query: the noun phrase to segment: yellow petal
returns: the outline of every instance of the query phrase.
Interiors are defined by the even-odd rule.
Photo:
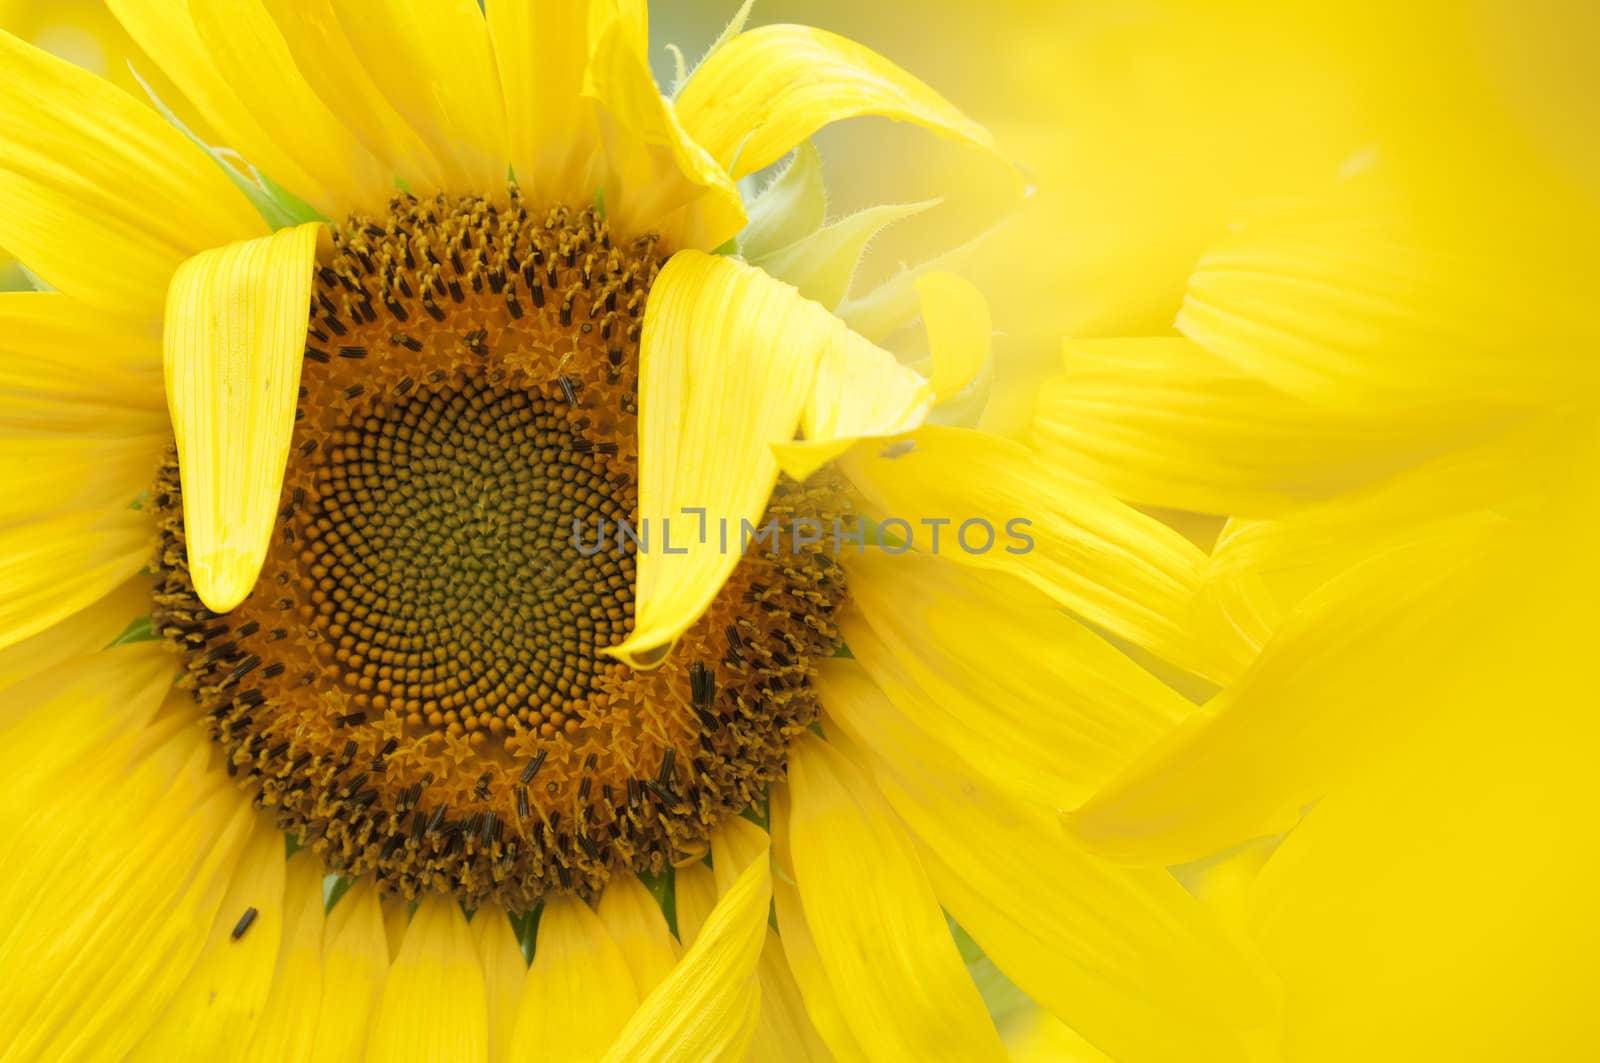
[[[844,660],[828,662],[818,677],[817,689],[830,714],[869,758],[886,799],[922,843],[921,858],[941,903],[1013,982],[1115,1059],[1237,1058],[1242,1028],[1266,1022],[1272,1014],[1264,982],[1203,907],[1162,868],[1123,868],[1090,855],[1072,845],[1049,810],[1014,800],[923,733],[921,718],[891,703],[857,664]]]
[[[639,1001],[626,958],[597,915],[576,897],[566,896],[547,901],[540,916],[534,955],[522,997],[512,1041],[513,1058],[549,1060],[553,1063],[596,1060],[604,1053],[633,1012]]]
[[[874,115],[912,122],[946,137],[976,147],[993,150],[992,137],[927,86],[864,46],[825,31],[797,25],[762,26],[733,38],[707,60],[684,87],[676,103],[681,121],[698,143],[737,178],[772,164],[823,126],[845,118]]]
[[[731,865],[737,852],[746,862],[721,870],[724,877],[732,873],[730,883],[682,960],[665,981],[648,994],[604,1057],[610,1063],[680,1060],[733,1061],[744,1059],[754,1031],[760,996],[756,967],[766,935],[771,892],[768,846],[723,848]]]
[[[58,379],[61,384],[72,382],[107,402],[119,399],[127,407],[160,408],[158,383],[161,359],[159,323],[152,319],[95,309],[59,292],[0,292],[0,348],[31,361],[65,370],[94,369],[93,373],[76,372]],[[12,379],[9,372],[0,378],[9,387]]]
[[[264,0],[299,70],[315,93],[330,105],[371,154],[384,163],[389,174],[420,195],[444,188],[443,169],[431,150],[399,114],[363,68],[330,0]],[[348,206],[329,216],[342,217]]]
[[[487,1059],[488,1049],[488,1015],[484,976],[466,920],[454,898],[429,893],[420,900],[384,985],[382,997],[371,1023],[366,1046],[366,1059],[375,1063],[419,1060]]]
[[[375,1014],[388,973],[390,959],[377,887],[366,879],[356,881],[328,914],[324,934],[322,996],[319,1009],[314,1058],[332,1060],[357,1059],[365,1048],[369,1019]]]
[[[0,33],[0,60],[7,74],[0,82],[0,243],[53,288],[97,307],[155,317],[161,306],[167,280],[185,257],[208,246],[262,234],[266,227],[249,203],[215,164],[154,112],[100,78]]]
[[[263,1063],[310,1058],[317,1030],[323,978],[322,951],[324,920],[323,870],[320,857],[308,850],[300,850],[288,863],[284,899],[284,929],[270,990],[255,1025],[255,1033],[243,1058]]]
[[[713,832],[711,842],[714,878],[719,896],[724,896],[732,889],[737,879],[750,864],[768,859],[771,843],[769,833],[743,816],[735,816],[723,823]]]
[[[1193,710],[1190,703],[1056,607],[1051,600],[1006,575],[974,572],[936,558],[872,554],[843,557],[857,613],[843,618],[842,633],[855,656],[903,712],[918,718],[925,733],[965,760],[976,774],[1043,807],[1066,807],[1085,799],[1100,785],[1147,750]]]
[[[264,818],[258,818],[208,932],[202,952],[173,1000],[142,1039],[133,1058],[153,1062],[183,1058],[240,1059],[245,1055],[248,1033],[260,1018],[273,985],[274,974],[288,915],[283,834]],[[232,935],[246,912],[252,908],[257,911],[245,932],[236,939]]]
[[[869,243],[891,224],[923,212],[938,204],[937,200],[916,203],[880,205],[857,212],[807,234],[795,242],[760,256],[746,250],[751,262],[778,279],[794,285],[805,296],[833,310],[843,301]]]
[[[932,522],[945,521],[940,557],[960,564],[1018,575],[1085,619],[1198,674],[1223,678],[1241,666],[1245,648],[1202,641],[1188,623],[1205,564],[1203,554],[1174,530],[1104,494],[1053,475],[1027,447],[999,437],[968,430],[929,426],[917,432],[909,452],[857,447],[842,461],[843,470],[868,499],[868,512],[908,523],[908,530],[894,532],[920,548],[931,548]]]
[[[270,135],[251,107],[260,101],[246,101],[235,91],[233,72],[220,67],[196,28],[191,0],[107,0],[108,7],[142,51],[150,56],[212,130],[219,142],[216,147],[241,153],[251,165],[290,190],[302,190],[307,200],[321,200],[323,206],[331,206],[300,162]]]
[[[511,1038],[527,972],[527,964],[515,932],[505,912],[494,905],[477,910],[470,926],[484,972],[489,1022],[488,1060],[493,1063],[511,1059]]]
[[[633,874],[618,874],[607,883],[598,905],[598,915],[612,940],[616,943],[631,971],[637,993],[641,998],[649,994],[670,972],[678,959],[677,947],[660,908],[649,891]]]
[[[1485,532],[1480,529],[1447,539],[1425,537],[1372,558],[1306,598],[1244,675],[1067,818],[1070,829],[1089,845],[1116,858],[1175,864],[1197,859],[1256,836],[1279,833],[1296,822],[1301,809],[1359,766],[1374,743],[1409,725],[1393,713],[1400,692],[1409,691],[1417,712],[1425,711],[1427,678],[1411,663],[1416,656],[1449,641],[1475,596],[1470,580],[1460,574],[1482,554]],[[1378,686],[1395,699],[1372,696]]]
[[[604,0],[488,0],[486,14],[503,91],[512,165],[519,185],[543,198],[588,200],[597,184],[596,169],[600,147],[598,126],[592,102],[581,97],[590,49],[590,23],[597,10],[607,6]]]
[[[756,197],[748,207],[749,225],[739,235],[740,252],[752,261],[758,261],[764,256],[789,246],[822,227],[825,219],[826,197],[820,153],[808,139],[800,143],[792,160]]]
[[[1133,340],[1079,340],[1066,343],[1066,373],[1049,381],[1039,393],[1032,436],[1044,460],[1077,478],[1093,482],[1134,503],[1212,513],[1269,514],[1382,477],[1441,443],[1431,424],[1375,417],[1363,410],[1346,414],[1323,410],[1258,379],[1187,339],[1154,338]]]
[[[931,354],[931,385],[941,404],[954,398],[973,383],[990,360],[992,324],[987,303],[983,295],[973,284],[954,274],[934,272],[923,275],[913,283],[920,302]]]
[[[376,11],[368,0],[332,0],[345,31],[368,76],[439,160],[447,182],[455,190],[493,191],[505,185],[509,159],[505,115],[494,52],[484,15],[475,0],[385,0]]]
[[[809,1021],[833,1059],[854,1063],[868,1059],[851,1031],[837,992],[830,979],[810,930],[795,882],[794,868],[789,843],[789,796],[787,787],[780,786],[770,789],[771,834],[776,872],[773,879],[774,912],[787,963],[801,997]]]
[[[674,898],[679,941],[686,946],[692,944],[717,901],[717,889],[713,871],[700,860],[674,870]]]
[[[108,426],[115,435],[44,438],[33,436],[11,437],[0,428],[0,523],[12,523],[79,510],[113,510],[126,508],[151,486],[169,441],[163,433],[141,433],[143,417]],[[0,397],[0,424],[5,418],[5,401]]]
[[[379,211],[393,194],[393,173],[375,158],[306,81],[263,0],[187,0],[195,31],[212,64],[226,73],[228,86],[261,127],[261,132],[311,180],[310,185],[287,185],[289,178],[275,174],[250,140],[229,143],[280,184],[330,217],[341,218],[353,210]]]
[[[1207,251],[1191,277],[1177,325],[1185,335],[1269,384],[1326,408],[1363,415],[1378,411],[1446,427],[1488,422],[1564,400],[1576,382],[1593,382],[1596,366],[1587,353],[1600,339],[1583,282],[1559,245],[1528,253],[1539,238],[1536,230],[1460,225],[1457,218],[1438,219],[1412,188],[1395,189],[1381,166],[1313,200],[1280,205],[1237,224]]]
[[[211,744],[193,728],[183,727],[163,738],[149,735],[150,749],[136,753],[146,737],[136,734],[106,745],[93,763],[55,782],[49,799],[9,819],[12,834],[27,841],[11,849],[0,886],[0,978],[8,988],[0,997],[0,1028],[7,1030],[6,1059],[123,1058],[176,992],[206,942],[202,928],[212,925],[255,813],[221,771],[210,768]]]
[[[758,968],[761,1006],[748,1058],[783,1063],[823,1063],[832,1059],[806,1012],[804,1001],[788,963],[783,944],[776,931],[768,926]]]
[[[165,341],[166,385],[180,467],[190,572],[201,600],[216,613],[231,610],[250,593],[268,548],[294,423],[316,244],[322,226],[313,222],[268,237],[206,252],[185,262],[174,278],[168,303]]]
[[[148,514],[129,509],[75,512],[28,523],[0,527],[0,649],[36,634],[104,597],[148,564],[155,546],[155,528]]]
[[[669,249],[693,248],[707,250],[719,247],[743,228],[746,220],[741,198],[732,181],[685,132],[653,81],[645,52],[646,42],[636,20],[622,17],[612,19],[597,35],[586,76],[585,95],[601,105],[599,120],[606,151],[605,205],[608,217],[623,235],[659,233]]]
[[[134,577],[84,609],[35,635],[0,650],[0,693],[20,682],[72,658],[93,653],[106,647],[140,617],[148,617],[151,609],[151,581],[144,577]]]
[[[808,733],[791,746],[789,843],[801,903],[824,970],[837,991],[840,1007],[858,1043],[874,1058],[1004,1059],[1004,1049],[959,954],[914,845],[870,781],[834,749]]]
[[[894,364],[892,357],[851,335],[824,310],[759,271],[726,258],[682,251],[661,270],[648,302],[642,340],[639,517],[660,539],[665,520],[676,530],[672,554],[657,548],[639,557],[634,633],[611,653],[636,664],[654,660],[708,605],[738,561],[737,552],[719,549],[714,531],[697,543],[689,529],[726,527],[736,536],[744,520],[756,525],[780,472],[773,446],[792,440],[804,420],[818,432],[855,431],[876,420],[908,425],[928,402],[925,381]]]

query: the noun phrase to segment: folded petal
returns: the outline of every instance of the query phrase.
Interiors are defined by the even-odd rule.
[[[667,525],[741,528],[741,521],[758,522],[781,468],[773,446],[789,442],[804,425],[808,439],[841,448],[833,434],[868,434],[884,424],[912,424],[929,402],[924,381],[843,328],[827,311],[759,271],[726,258],[685,251],[673,257],[658,276],[647,308],[642,341],[639,516],[643,525],[661,532]],[[656,659],[714,598],[739,557],[717,547],[713,537],[698,543],[680,532],[681,553],[653,550],[639,557],[634,633],[611,652],[635,665]]]
[[[167,281],[184,258],[212,245],[260,235],[266,227],[249,203],[215,164],[153,111],[100,78],[0,33],[0,61],[7,71],[0,88],[0,243],[53,288],[96,307],[154,317],[159,313]]]
[[[206,252],[185,262],[173,280],[167,311],[165,347],[166,384],[179,460],[190,571],[201,600],[218,613],[231,610],[250,593],[268,547],[293,430],[316,243],[322,226],[313,222],[267,237]]]
[[[843,660],[826,663],[817,683],[830,717],[852,737],[852,748],[867,758],[886,799],[921,842],[921,859],[941,903],[1016,985],[1115,1059],[1228,1058],[1242,1055],[1240,1031],[1271,1019],[1270,1000],[1263,979],[1203,908],[1163,868],[1121,868],[1073,846],[1049,810],[1023,803],[1005,793],[923,732],[921,718],[891,703],[858,665]]]
[[[845,118],[874,115],[917,124],[940,135],[974,147],[994,150],[989,132],[968,119],[927,86],[863,45],[821,30],[791,25],[770,25],[737,35],[710,56],[684,87],[676,103],[681,122],[698,143],[737,178],[769,166],[823,126]]]
[[[603,1055],[634,1012],[639,999],[626,958],[597,915],[577,897],[565,896],[546,901],[540,917],[534,954],[522,997],[512,1041],[512,1058],[549,1060],[555,1063],[594,1060]]]
[[[1358,768],[1376,749],[1409,731],[1435,705],[1426,692],[1428,674],[1414,663],[1419,656],[1458,641],[1480,591],[1468,575],[1491,539],[1488,529],[1475,525],[1419,538],[1375,556],[1304,598],[1246,673],[1067,818],[1069,829],[1086,844],[1114,858],[1172,864],[1195,860],[1254,837],[1281,832],[1297,820],[1302,809]]]
[[[650,73],[643,28],[638,20],[617,16],[598,31],[585,80],[584,94],[600,106],[599,121],[606,154],[603,184],[607,215],[624,235],[659,233],[670,249],[691,248],[710,250],[720,246],[745,227],[746,218],[738,189],[718,165],[682,129],[671,105],[663,98]],[[563,195],[589,197],[588,189],[561,189]]]
[[[718,874],[730,883],[678,965],[641,1003],[604,1058],[611,1063],[639,1060],[678,1060],[733,1061],[743,1059],[752,1039],[761,1002],[756,968],[766,935],[772,889],[767,845],[722,850],[731,865],[736,852],[746,857],[741,867],[721,867]]]
[[[873,1058],[915,1058],[1004,1059],[1004,1049],[961,959],[915,846],[869,779],[829,745],[806,733],[790,748],[789,843],[800,900],[821,964],[838,995],[839,1006],[857,1042]]]
[[[1189,622],[1206,560],[1200,551],[1172,529],[1105,494],[1052,475],[1031,450],[1013,441],[974,431],[928,425],[917,432],[910,450],[855,447],[840,464],[866,498],[870,515],[903,523],[899,536],[932,549],[931,534],[945,528],[944,542],[936,550],[946,561],[1018,575],[1088,621],[1201,675],[1224,678],[1243,664],[1244,648],[1197,635]]]
[[[488,1054],[488,1014],[484,975],[465,917],[455,899],[439,894],[427,894],[419,901],[384,985],[382,996],[372,1021],[366,1044],[366,1059],[375,1063],[424,1059],[486,1059]]]
[[[1143,753],[1193,710],[1190,704],[1110,644],[1060,610],[1050,599],[1005,574],[978,573],[934,557],[873,553],[843,557],[856,613],[843,619],[841,629],[850,651],[903,712],[917,719],[924,733],[963,759],[975,775],[1046,808],[1074,805]]]

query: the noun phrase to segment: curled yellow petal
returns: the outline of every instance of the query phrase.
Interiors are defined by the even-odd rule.
[[[607,1063],[680,1060],[733,1061],[742,1059],[753,1035],[761,997],[756,969],[766,935],[771,887],[767,845],[741,845],[723,852],[740,854],[746,861],[742,867],[721,869],[723,874],[732,873],[730,883],[678,966],[641,1004],[604,1057]]]
[[[875,115],[912,122],[954,140],[992,151],[993,142],[988,132],[967,118],[925,84],[862,45],[822,30],[792,25],[770,25],[735,36],[710,56],[684,87],[676,104],[680,119],[698,143],[737,178],[773,163],[824,125],[846,118]]]
[[[319,224],[310,223],[266,237],[205,252],[185,262],[174,277],[168,299],[164,355],[167,396],[178,453],[191,576],[202,602],[218,613],[236,607],[251,591],[268,546],[292,434]]]
[[[732,260],[690,251],[674,256],[659,275],[648,303],[642,340],[639,517],[659,541],[670,528],[675,546],[642,553],[638,561],[635,628],[630,638],[609,652],[636,666],[660,660],[663,651],[708,605],[738,561],[737,553],[719,549],[715,532],[696,542],[695,531],[723,522],[736,534],[743,521],[757,522],[778,479],[781,453],[803,428],[809,445],[844,449],[853,436],[915,427],[932,401],[925,380],[850,332],[821,307],[760,271]],[[797,458],[782,465],[792,476],[801,472]]]

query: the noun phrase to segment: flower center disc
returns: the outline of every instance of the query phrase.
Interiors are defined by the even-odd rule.
[[[638,352],[644,301],[660,264],[649,236],[618,248],[597,212],[558,209],[535,219],[513,193],[504,198],[396,199],[386,219],[351,218],[317,272],[295,434],[273,546],[252,595],[226,617],[203,608],[186,571],[179,472],[170,457],[153,495],[163,525],[155,615],[158,630],[181,649],[188,680],[235,775],[335,872],[369,874],[405,897],[432,889],[527,909],[552,889],[594,894],[617,867],[656,872],[703,852],[711,828],[782,774],[786,742],[818,716],[809,681],[815,661],[838,647],[832,616],[844,598],[843,572],[826,551],[795,551],[782,521],[778,538],[754,542],[717,599],[658,669],[637,673],[602,653],[631,632],[636,544],[616,528],[636,521]],[[770,511],[830,521],[842,508],[835,488],[782,484]]]

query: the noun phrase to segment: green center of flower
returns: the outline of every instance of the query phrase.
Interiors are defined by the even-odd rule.
[[[749,805],[782,770],[787,742],[819,714],[809,683],[815,661],[838,647],[833,615],[844,600],[843,572],[824,548],[796,549],[787,532],[752,543],[717,599],[658,669],[636,673],[604,653],[631,632],[633,612],[636,516],[639,335],[644,302],[659,264],[649,238],[619,249],[596,211],[531,213],[512,196],[395,200],[386,219],[353,218],[335,234],[335,254],[319,263],[295,434],[274,543],[253,593],[226,617],[203,608],[187,574],[176,461],[164,470],[153,499],[164,521],[156,611],[157,628],[180,648],[195,697],[242,783],[335,872],[372,875],[406,897],[431,890],[528,909],[553,889],[593,894],[620,868],[657,872],[702,852],[714,824]],[[838,489],[823,478],[780,486],[773,509],[830,523],[844,506]]]

